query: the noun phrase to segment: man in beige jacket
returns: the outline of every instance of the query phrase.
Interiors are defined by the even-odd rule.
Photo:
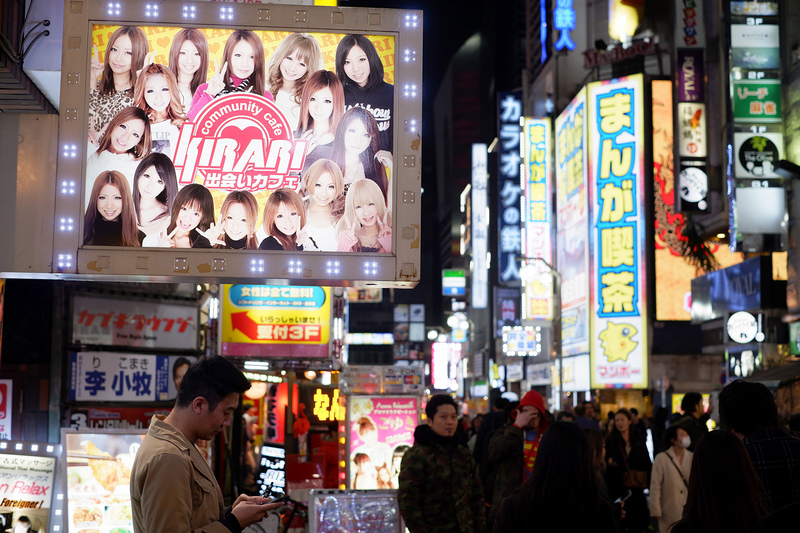
[[[221,356],[200,359],[189,368],[183,378],[174,408],[167,417],[155,415],[133,463],[130,486],[133,524],[136,531],[151,533],[193,532],[198,533],[241,533],[242,529],[261,520],[272,510],[282,505],[261,497],[239,496],[230,509],[224,509],[222,492],[211,469],[196,445],[197,440],[209,440],[229,426],[241,394],[250,388],[250,383],[239,370]]]

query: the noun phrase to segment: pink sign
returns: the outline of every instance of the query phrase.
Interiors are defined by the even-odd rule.
[[[419,420],[419,401],[418,397],[400,396],[356,396],[350,398],[348,410],[350,414],[350,489],[396,489],[398,485],[397,479],[403,454],[414,444],[414,432]]]

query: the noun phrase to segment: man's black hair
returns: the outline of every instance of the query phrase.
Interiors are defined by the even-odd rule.
[[[574,411],[575,415],[581,417],[585,416],[586,412],[586,409],[584,404],[580,404],[576,406],[575,405]]]
[[[700,393],[696,392],[690,392],[685,394],[682,400],[681,405],[681,410],[686,414],[693,414],[697,405],[702,401],[702,397]]]
[[[452,405],[458,414],[459,409],[458,406],[451,396],[444,394],[436,394],[428,402],[425,408],[427,418],[432,421],[439,407],[443,405]]]
[[[722,425],[746,436],[758,430],[765,428],[778,427],[779,421],[776,402],[770,390],[763,384],[741,380],[737,380],[724,387],[719,396],[719,412]]]
[[[183,378],[176,402],[176,407],[188,407],[196,397],[204,397],[208,403],[210,410],[214,410],[223,399],[232,393],[242,394],[251,387],[249,380],[235,366],[222,356],[213,356],[200,358],[197,362],[190,366]]]
[[[501,396],[494,401],[494,408],[495,408],[499,410],[504,410],[507,405],[508,405],[509,401],[508,399]]]
[[[630,410],[631,414],[637,416],[638,418],[639,414],[638,409],[634,408],[636,407],[632,407],[628,410]]]

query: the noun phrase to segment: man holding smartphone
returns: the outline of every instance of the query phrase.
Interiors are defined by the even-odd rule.
[[[496,434],[489,443],[488,459],[498,465],[489,517],[489,528],[493,523],[498,509],[504,498],[514,492],[532,473],[541,437],[548,425],[543,397],[537,392],[532,390],[524,395],[517,408],[511,414],[512,421]]]

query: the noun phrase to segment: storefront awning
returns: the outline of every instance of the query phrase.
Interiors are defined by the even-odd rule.
[[[747,381],[758,382],[763,384],[770,388],[778,388],[783,382],[790,382],[800,378],[800,361],[793,361],[776,366],[761,372],[758,372],[746,378]]]

